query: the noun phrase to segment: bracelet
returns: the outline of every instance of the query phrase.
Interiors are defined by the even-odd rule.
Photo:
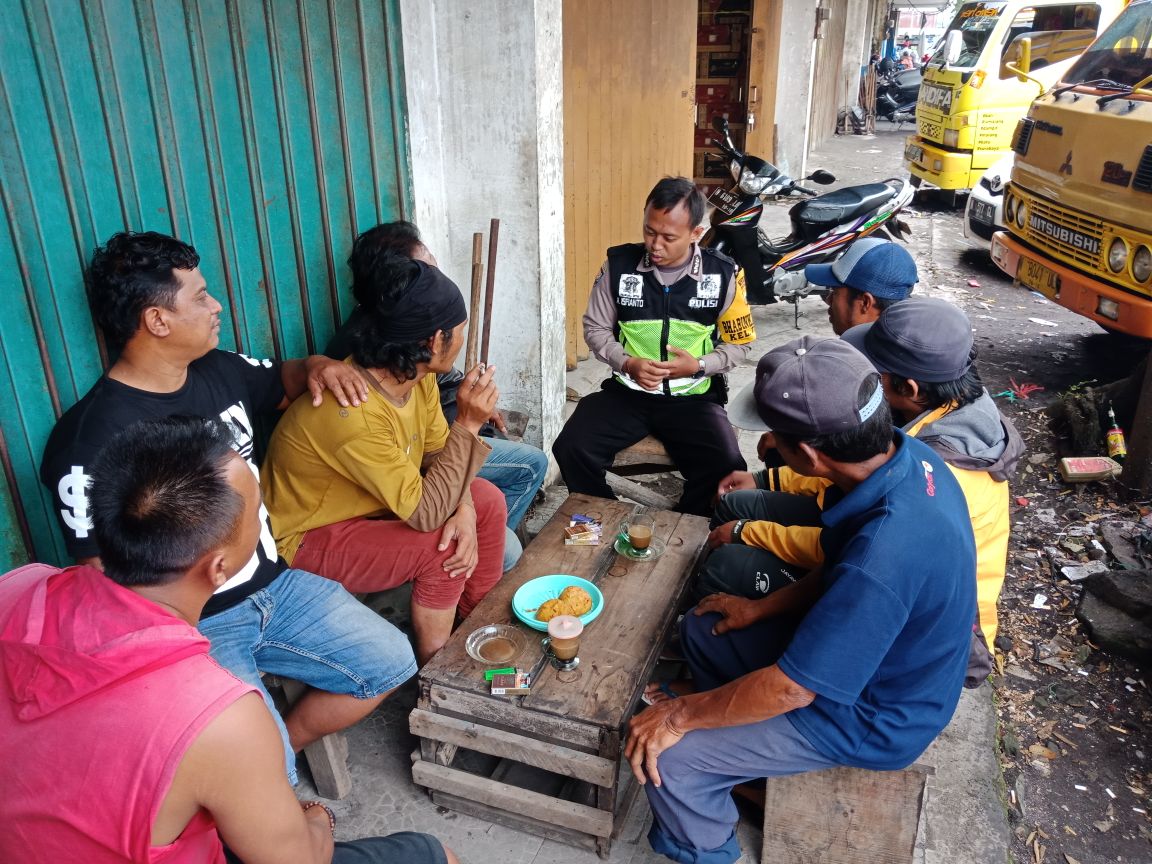
[[[731,539],[733,544],[740,544],[743,542],[741,536],[744,528],[748,520],[741,519],[736,521],[731,533]]]
[[[326,805],[319,801],[310,801],[301,803],[303,813],[310,809],[318,806],[322,808],[327,816],[331,833],[334,839],[335,835],[336,820],[333,811]]]

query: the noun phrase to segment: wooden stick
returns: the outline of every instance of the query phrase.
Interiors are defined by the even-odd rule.
[[[468,334],[466,353],[465,372],[469,371],[477,364],[477,347],[480,323],[478,319],[480,312],[480,305],[482,250],[483,234],[478,232],[473,234],[473,248],[471,272],[471,291]]]
[[[495,267],[499,235],[500,222],[498,218],[491,219],[484,305],[484,315],[480,356],[481,362],[488,364],[494,290]]]

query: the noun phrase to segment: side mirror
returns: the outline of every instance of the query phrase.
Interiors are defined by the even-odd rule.
[[[956,64],[964,48],[963,32],[959,30],[950,30],[945,37],[944,55],[946,64],[951,65]]]
[[[819,185],[828,185],[836,181],[836,177],[828,171],[820,169],[811,174],[807,179]]]

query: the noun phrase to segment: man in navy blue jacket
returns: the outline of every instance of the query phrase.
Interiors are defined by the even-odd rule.
[[[923,444],[893,428],[878,374],[864,356],[842,340],[805,337],[769,352],[758,364],[756,380],[729,408],[735,424],[772,431],[778,451],[793,471],[833,481],[822,513],[824,568],[758,601],[727,595],[710,595],[683,619],[681,635],[697,692],[657,703],[633,719],[626,753],[656,815],[649,839],[655,850],[678,862],[729,864],[741,855],[734,833],[737,815],[730,793],[736,783],[844,765],[889,771],[910,765],[949,722],[957,704],[967,666],[976,593],[974,542],[965,497],[944,462]]]

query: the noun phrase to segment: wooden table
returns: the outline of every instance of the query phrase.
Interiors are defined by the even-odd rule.
[[[420,674],[420,700],[410,719],[410,729],[422,742],[413,766],[414,782],[429,789],[435,802],[441,806],[608,854],[614,833],[638,787],[621,757],[626,725],[655,666],[664,636],[673,623],[709,533],[706,519],[664,511],[647,511],[656,518],[654,535],[668,544],[664,555],[649,563],[618,556],[611,547],[619,525],[640,508],[621,502],[573,494],[525,551],[519,563],[488,595]],[[585,629],[578,670],[562,673],[545,662],[539,643],[544,635],[516,621],[510,605],[515,590],[533,577],[558,573],[581,576],[595,582],[604,595],[604,612]],[[475,628],[494,623],[512,623],[521,628],[529,644],[515,663],[534,672],[531,694],[519,697],[492,696],[484,679],[485,665],[473,661],[464,650],[465,639]],[[564,546],[562,530],[573,513],[600,514],[604,524],[604,544],[596,547]],[[477,760],[465,750],[494,757],[477,774]]]

